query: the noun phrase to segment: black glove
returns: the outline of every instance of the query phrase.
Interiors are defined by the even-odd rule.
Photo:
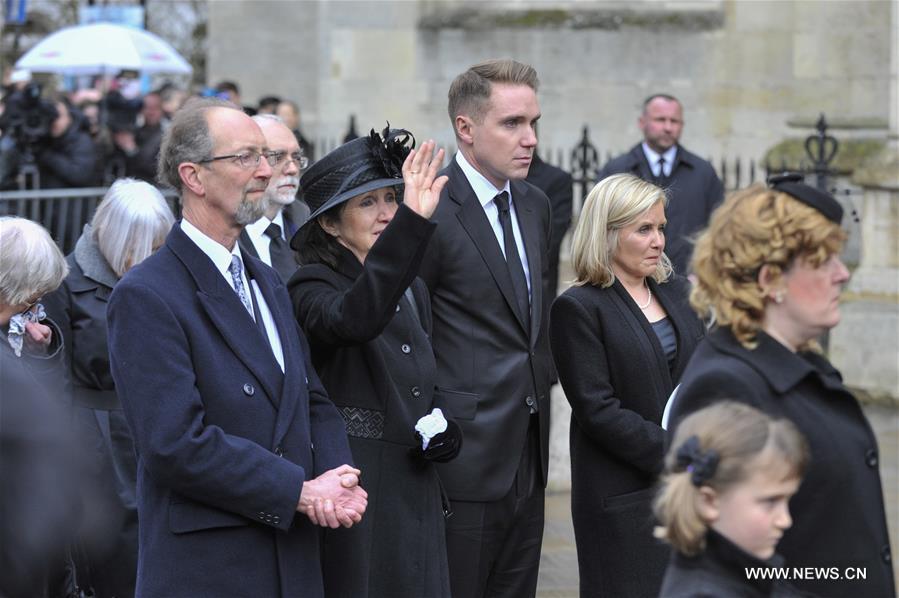
[[[447,429],[431,438],[427,449],[421,450],[422,440],[421,434],[417,431],[415,433],[416,447],[411,450],[417,456],[426,460],[443,463],[450,461],[458,455],[461,449],[463,441],[463,436],[460,428],[456,422],[451,419],[447,419]]]

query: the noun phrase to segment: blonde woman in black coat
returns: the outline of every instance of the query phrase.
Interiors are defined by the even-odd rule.
[[[447,177],[436,177],[444,151],[432,156],[435,143],[428,141],[414,154],[404,145],[412,137],[405,130],[384,130],[383,138],[376,133],[349,142],[323,157],[303,175],[300,185],[312,214],[291,242],[304,263],[288,284],[298,321],[309,339],[313,362],[330,397],[344,418],[355,465],[365,472],[362,484],[369,493],[369,505],[362,523],[350,529],[326,530],[321,555],[326,596],[337,598],[376,598],[392,596],[448,598],[450,594],[441,488],[434,462],[453,458],[459,449],[458,426],[449,421],[447,431],[430,440],[426,451],[416,433],[417,423],[432,411],[436,365],[430,343],[431,313],[427,289],[416,273],[436,224],[429,221]],[[404,185],[402,203],[398,191]]]
[[[690,301],[701,314],[715,315],[716,324],[694,355],[673,403],[671,423],[676,427],[680,419],[714,401],[729,399],[745,402],[769,414],[790,419],[808,440],[811,456],[804,481],[791,502],[795,522],[778,547],[790,567],[816,567],[839,573],[821,577],[791,580],[800,589],[824,596],[895,596],[895,583],[879,468],[877,441],[860,405],[842,383],[841,376],[821,352],[815,339],[840,322],[839,297],[850,275],[838,256],[846,236],[840,225],[844,210],[831,195],[802,183],[800,175],[779,175],[769,188],[759,184],[731,195],[713,215],[708,229],[697,241],[693,264],[698,280]],[[866,579],[857,579],[856,568],[865,570]]]
[[[665,252],[665,195],[663,190],[632,175],[622,174],[603,179],[588,195],[573,237],[572,261],[577,278],[574,285],[554,302],[551,314],[550,337],[560,381],[572,409],[570,432],[572,479],[572,511],[578,555],[581,596],[657,596],[667,562],[669,550],[654,538],[651,511],[654,484],[663,464],[665,433],[660,424],[664,407],[704,329],[687,303],[687,281],[673,275]]]

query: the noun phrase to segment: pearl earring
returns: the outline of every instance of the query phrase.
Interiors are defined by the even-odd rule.
[[[784,300],[784,291],[782,290],[777,290],[774,295],[774,299],[775,303],[780,304],[782,304]]]

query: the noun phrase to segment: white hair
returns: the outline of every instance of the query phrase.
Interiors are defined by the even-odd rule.
[[[117,276],[122,277],[127,270],[149,257],[164,240],[174,223],[174,218],[170,208],[158,189],[146,182],[124,177],[114,182],[98,207],[92,221],[93,235],[101,253]]]
[[[7,307],[26,304],[39,297],[52,291],[60,285],[68,273],[68,266],[62,253],[45,228],[34,222],[20,217],[0,217],[0,304]]]
[[[283,118],[274,114],[269,114],[256,114],[251,117],[257,124],[261,125],[267,121],[276,122],[286,126]]]

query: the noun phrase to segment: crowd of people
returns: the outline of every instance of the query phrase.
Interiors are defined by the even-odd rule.
[[[42,226],[22,218],[0,218],[0,315],[4,418],[0,419],[3,479],[0,507],[0,596],[145,596],[524,597],[536,594],[544,525],[551,387],[557,380],[571,405],[572,504],[581,596],[895,596],[876,440],[863,412],[815,341],[839,322],[839,296],[849,275],[839,256],[845,238],[839,202],[791,174],[724,196],[709,164],[682,148],[683,107],[672,95],[648,97],[637,120],[644,141],[607,165],[586,199],[572,235],[574,282],[556,298],[559,242],[570,216],[570,177],[542,168],[536,157],[539,83],[534,67],[512,60],[487,60],[459,73],[448,90],[448,113],[459,149],[453,157],[405,129],[388,127],[348,142],[314,161],[292,118],[297,106],[271,96],[250,116],[234,83],[224,82],[212,97],[190,99],[139,138],[159,143],[152,178],[179,195],[182,218],[176,221],[158,188],[135,175],[112,184],[70,256],[64,257]],[[750,576],[749,572],[784,567],[865,570],[864,578]],[[161,113],[167,95],[162,90],[141,108]]]
[[[301,132],[299,107],[295,102],[275,96],[263,96],[256,107],[242,105],[238,84],[224,80],[214,87],[200,89],[192,94],[169,82],[143,95],[135,72],[125,71],[110,79],[97,77],[90,86],[73,91],[42,94],[41,86],[33,82],[28,72],[15,71],[16,76],[4,85],[0,102],[0,189],[33,188],[45,189],[108,186],[119,178],[134,178],[155,184],[158,158],[163,134],[173,115],[191,97],[218,97],[241,105],[247,114],[277,114],[295,136],[307,159],[315,160],[314,146]],[[20,182],[19,174],[26,175]]]

